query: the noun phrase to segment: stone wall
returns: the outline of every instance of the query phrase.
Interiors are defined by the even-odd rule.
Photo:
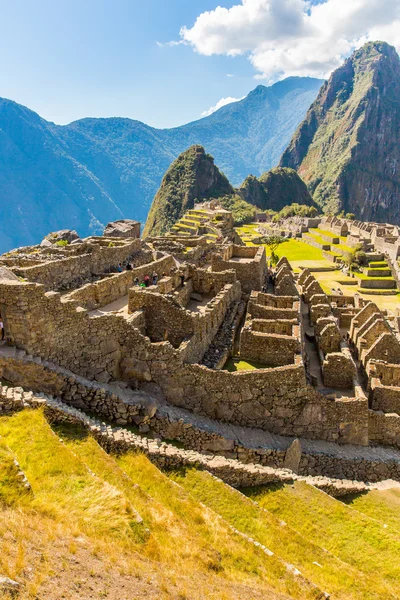
[[[15,272],[29,281],[43,284],[48,289],[66,289],[76,283],[81,283],[96,275],[100,275],[116,269],[118,264],[132,259],[141,253],[143,243],[137,239],[111,241],[104,238],[101,243],[85,243],[86,253],[54,260],[38,265],[30,267],[18,267]]]
[[[221,255],[221,253],[212,254],[211,267],[212,272],[216,272],[232,270],[236,272],[237,279],[241,284],[243,291],[250,292],[253,290],[261,290],[264,283],[267,271],[265,247],[238,246],[233,244],[227,247],[228,251],[228,257],[230,253],[232,255],[228,258]],[[245,260],[240,263],[240,259]]]
[[[271,367],[293,364],[295,363],[295,355],[300,354],[301,346],[298,338],[287,335],[268,333],[253,330],[251,322],[242,329],[240,337],[240,359],[247,361],[255,361],[264,365]]]
[[[347,353],[339,352],[330,353],[326,355],[322,367],[324,385],[336,389],[352,389],[354,385],[354,381],[356,377],[356,366],[348,350]]]
[[[192,278],[194,290],[199,293],[205,295],[217,294],[225,285],[236,283],[236,274],[234,270],[230,270],[217,272],[212,272],[206,269],[196,268],[190,267],[190,277]]]
[[[369,410],[369,435],[371,442],[378,444],[400,447],[400,416],[397,414],[385,414],[384,412]]]
[[[194,343],[184,341],[178,351],[168,342],[153,343],[142,335],[139,326],[143,317],[139,311],[126,318],[111,314],[90,318],[85,310],[78,308],[72,303],[61,303],[59,294],[52,292],[45,293],[42,287],[34,284],[0,284],[0,307],[6,323],[6,330],[17,346],[25,349],[28,353],[52,361],[80,375],[104,383],[116,378],[135,385],[139,373],[146,373],[145,378],[158,384],[170,403],[210,417],[241,425],[258,427],[285,435],[298,435],[344,442],[364,443],[366,409],[363,403],[355,401],[349,404],[336,400],[330,400],[317,394],[307,383],[303,364],[245,372],[230,373],[225,371],[214,371],[197,364],[185,364],[185,361],[199,361],[195,355],[201,353],[209,338],[193,335]],[[226,304],[240,295],[240,287],[232,286],[217,302],[221,304],[220,312],[211,312],[204,321],[210,327],[204,336],[214,336],[219,326],[218,320],[225,315]]]

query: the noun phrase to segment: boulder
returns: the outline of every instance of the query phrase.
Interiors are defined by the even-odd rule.
[[[41,246],[46,246],[53,245],[59,242],[66,242],[69,244],[77,240],[80,240],[79,236],[75,230],[63,229],[65,230],[60,230],[56,232],[52,232],[47,235],[41,243]]]
[[[0,266],[0,282],[17,281],[19,281],[18,277],[11,271],[7,268],[2,266]]]
[[[287,450],[285,454],[284,464],[283,467],[290,470],[298,475],[302,453],[302,449],[300,441],[296,438]]]
[[[108,223],[103,233],[103,237],[133,238],[140,238],[140,222],[128,219],[124,219]]]
[[[9,595],[13,596],[19,592],[20,588],[21,587],[19,583],[7,577],[0,576],[0,592],[6,593]]]

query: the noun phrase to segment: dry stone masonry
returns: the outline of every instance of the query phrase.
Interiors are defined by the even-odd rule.
[[[47,245],[22,248],[0,257],[0,311],[5,325],[6,341],[0,346],[0,374],[5,381],[26,390],[3,393],[2,410],[24,406],[26,395],[43,393],[60,399],[72,409],[94,413],[111,423],[136,426],[142,434],[181,441],[192,463],[213,462],[202,453],[217,452],[220,460],[237,462],[224,462],[211,473],[227,472],[226,480],[235,485],[260,483],[260,477],[248,475],[255,464],[278,470],[287,465],[299,474],[376,481],[389,477],[400,480],[395,446],[400,448],[400,342],[388,316],[360,298],[326,294],[308,269],[295,275],[288,260],[282,257],[276,268],[275,286],[268,284],[265,248],[241,245],[233,229],[231,214],[210,202],[203,208],[196,206],[167,236],[140,240],[135,223],[110,223],[102,238],[61,238]],[[377,235],[375,227],[325,219],[323,226],[337,236],[350,235],[368,240]],[[160,465],[174,465],[179,452],[171,447],[156,454]],[[133,437],[129,432],[117,434],[118,443],[106,442],[113,447],[131,447]],[[232,372],[229,366],[231,360],[248,362],[249,368]],[[134,442],[139,448],[153,448],[153,441]]]

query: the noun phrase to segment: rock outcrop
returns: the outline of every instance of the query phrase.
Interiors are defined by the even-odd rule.
[[[363,220],[400,223],[400,60],[395,48],[384,42],[370,42],[354,52],[344,65],[335,71],[323,86],[317,98],[310,108],[305,119],[296,132],[289,146],[281,158],[280,166],[295,168],[308,186],[316,202],[327,211],[342,210],[355,213],[356,217]]]
[[[242,199],[262,210],[271,209],[277,211],[281,210],[285,206],[289,205],[295,202],[304,205],[313,205],[313,200],[305,184],[294,169],[278,167],[264,173],[258,178],[252,175],[246,178],[238,192]]]
[[[103,236],[108,237],[135,238],[140,238],[140,222],[133,220],[127,219],[120,220],[108,223],[105,229],[104,228]]]
[[[206,153],[202,146],[194,145],[180,155],[172,164],[164,176],[160,187],[153,201],[143,233],[144,238],[150,235],[159,235],[166,232],[170,227],[182,217],[187,210],[194,207],[195,202],[218,197],[233,193],[233,189],[227,179],[215,166],[213,157]]]
[[[60,242],[64,242],[67,244],[80,240],[79,236],[75,230],[64,229],[48,234],[42,241],[40,246],[51,246]]]

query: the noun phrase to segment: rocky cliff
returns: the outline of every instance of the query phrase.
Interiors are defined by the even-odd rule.
[[[187,210],[193,208],[195,202],[218,197],[233,193],[233,189],[227,179],[215,166],[213,157],[207,154],[202,146],[194,145],[180,155],[172,164],[165,174],[160,187],[153,201],[143,233],[144,237],[165,233],[176,221],[180,219]]]
[[[252,175],[248,176],[239,189],[238,194],[247,202],[263,210],[269,209],[280,211],[283,207],[291,204],[295,202],[299,204],[312,205],[313,203],[311,196],[305,184],[294,169],[278,167],[264,173],[258,178]]]
[[[295,168],[307,184],[315,200],[326,212],[342,210],[355,213],[356,217],[364,220],[400,222],[400,59],[394,48],[384,42],[371,42],[356,50],[343,66],[336,70],[321,90],[280,161],[281,166]]]

